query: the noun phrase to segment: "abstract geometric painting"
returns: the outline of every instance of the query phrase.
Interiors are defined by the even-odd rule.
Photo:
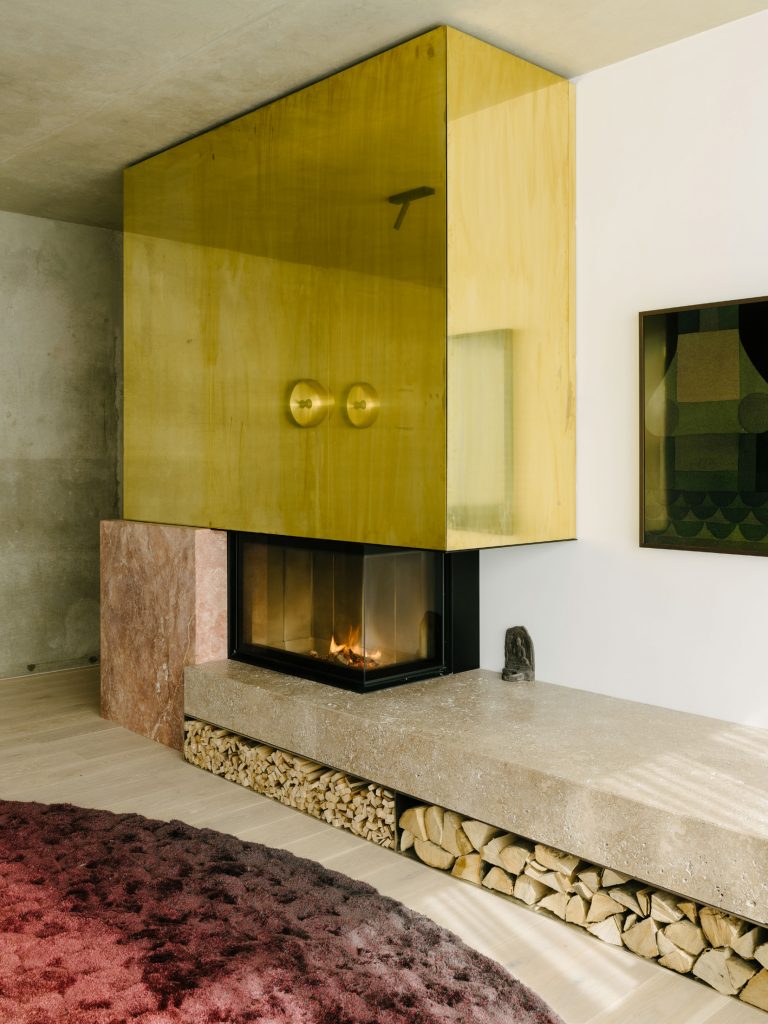
[[[640,313],[641,365],[641,546],[768,555],[768,297]]]

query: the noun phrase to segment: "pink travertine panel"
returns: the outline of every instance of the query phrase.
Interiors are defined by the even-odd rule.
[[[193,665],[228,657],[227,626],[227,535],[224,531],[204,529],[195,529],[195,580],[196,614],[195,653]]]
[[[226,534],[219,531],[115,520],[101,522],[101,715],[147,737],[181,750],[183,743],[183,673],[186,666],[227,656]]]

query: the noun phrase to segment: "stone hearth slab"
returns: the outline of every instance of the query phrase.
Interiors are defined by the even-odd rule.
[[[654,884],[762,923],[768,923],[768,732],[546,683],[507,683],[497,673],[479,670],[360,695],[239,662],[218,661],[185,669],[186,714],[292,751],[428,802],[444,806]]]

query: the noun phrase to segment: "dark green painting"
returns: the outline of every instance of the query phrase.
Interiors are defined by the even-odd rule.
[[[768,297],[717,304],[640,313],[641,357],[641,545],[750,554],[768,554]]]

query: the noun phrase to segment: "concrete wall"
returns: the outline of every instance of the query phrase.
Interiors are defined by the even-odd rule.
[[[99,519],[118,515],[116,365],[121,315],[120,278],[120,235],[106,230],[0,212],[0,677],[84,664],[97,660],[99,645],[99,574],[98,565]]]
[[[768,606],[768,558],[639,548],[638,385],[637,311],[768,294],[768,131],[768,12],[739,21],[584,76],[577,83],[577,280],[578,542],[484,553],[481,560],[482,665],[493,669],[502,665],[504,628],[519,623],[528,626],[536,643],[538,676],[544,680],[745,723],[768,726],[768,664],[765,641]]]

